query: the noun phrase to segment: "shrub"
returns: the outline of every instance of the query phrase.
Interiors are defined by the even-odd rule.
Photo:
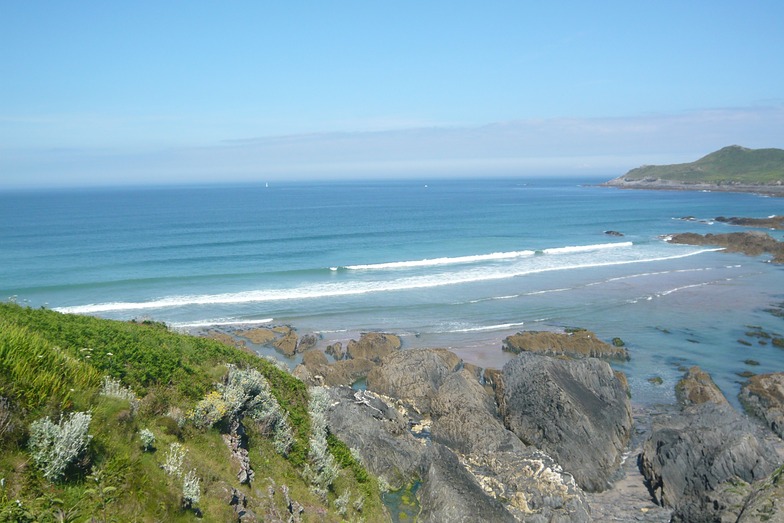
[[[194,504],[199,502],[201,493],[200,488],[200,479],[196,474],[195,468],[184,475],[182,488],[183,496],[183,504],[186,508],[190,508]]]
[[[309,411],[311,419],[311,432],[309,456],[311,462],[306,464],[305,473],[306,477],[312,484],[314,492],[319,495],[322,499],[326,499],[327,492],[332,483],[337,476],[339,471],[336,461],[329,451],[327,437],[327,426],[325,413],[329,405],[329,395],[323,387],[311,387],[310,392]]]
[[[60,422],[56,425],[47,417],[34,421],[30,426],[30,436],[28,444],[32,457],[36,464],[42,471],[45,478],[51,481],[57,480],[78,455],[85,450],[91,438],[88,432],[92,414],[84,412],[74,412],[66,420],[61,416]]]
[[[170,444],[168,452],[166,453],[164,463],[162,467],[167,474],[178,476],[182,475],[182,467],[187,450],[180,443],[174,442]]]
[[[217,385],[217,390],[210,393],[196,405],[189,418],[197,427],[208,428],[223,420],[241,419],[246,416],[257,422],[262,433],[274,435],[274,445],[277,452],[286,456],[294,441],[293,432],[287,415],[281,408],[271,391],[269,383],[261,373],[254,369],[240,369],[231,364],[224,383]]]
[[[125,400],[129,402],[131,406],[131,412],[134,413],[138,410],[139,404],[139,400],[131,388],[123,386],[121,382],[108,376],[104,376],[102,385],[101,394],[105,396]]]
[[[345,516],[347,512],[350,496],[350,491],[346,490],[343,494],[334,500],[334,504],[338,512],[341,516]]]
[[[142,444],[142,449],[145,451],[153,451],[156,439],[154,434],[150,429],[144,428],[139,433]]]

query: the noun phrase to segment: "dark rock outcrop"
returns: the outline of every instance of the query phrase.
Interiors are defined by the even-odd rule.
[[[337,342],[326,347],[325,353],[331,356],[336,360],[342,360],[345,356],[345,351],[341,342]]]
[[[611,236],[618,237],[622,237],[625,235],[624,234],[618,231],[610,230],[606,230],[605,232],[604,230],[604,234]]]
[[[593,332],[586,330],[573,330],[568,332],[561,333],[545,331],[525,331],[506,337],[503,342],[502,350],[516,354],[523,352],[531,352],[553,356],[567,356],[573,358],[593,357],[606,359],[623,360],[629,360],[628,351],[624,348],[611,345],[599,339]]]
[[[478,522],[482,521],[505,522],[515,522],[516,520],[504,507],[501,503],[494,498],[485,494],[481,487],[469,472],[465,469],[452,451],[442,445],[435,443],[430,448],[431,455],[428,468],[419,495],[422,509],[417,520],[423,522]]]
[[[762,374],[751,377],[749,381],[742,386],[739,398],[746,411],[764,421],[768,427],[780,437],[784,439],[784,373],[773,373],[769,374]]]
[[[372,332],[361,334],[360,340],[350,340],[347,345],[346,352],[348,358],[362,358],[378,363],[387,355],[399,350],[401,346],[400,338],[396,335],[383,333]]]
[[[676,384],[675,391],[678,402],[683,406],[695,405],[710,402],[720,405],[728,405],[728,401],[720,390],[713,381],[710,375],[695,365],[689,369],[684,377]]]
[[[750,422],[729,406],[708,402],[686,408],[680,413],[662,416],[654,421],[650,438],[644,444],[640,459],[641,468],[657,503],[674,508],[673,521],[696,522],[733,521],[738,517],[751,490],[750,483],[766,478],[775,469],[777,457],[774,450],[762,439],[757,437]]]
[[[497,414],[495,403],[479,382],[471,370],[464,368],[447,376],[440,385],[431,402],[432,425],[430,434],[433,441],[444,444],[461,456],[462,463],[487,494],[502,502],[507,511],[522,521],[535,521],[538,517],[543,521],[589,521],[589,509],[583,493],[570,474],[564,473],[561,467],[550,457],[538,450],[524,445],[517,436],[503,426]]]
[[[630,403],[626,391],[608,364],[596,359],[564,360],[522,352],[516,359],[509,362],[503,367],[502,386],[496,388],[499,407],[505,426],[519,437],[526,444],[534,446],[552,456],[568,472],[572,474],[583,489],[590,491],[600,491],[608,489],[610,476],[617,470],[630,437],[632,423]]]
[[[317,345],[319,338],[316,334],[304,334],[299,340],[296,348],[296,352],[304,352],[313,348]]]
[[[327,419],[329,430],[360,455],[363,465],[373,474],[384,479],[393,490],[401,488],[421,475],[426,449],[424,441],[415,439],[408,430],[408,420],[402,416],[398,410],[383,398],[371,392],[365,391],[356,391],[348,387],[336,387],[328,389],[333,405],[327,410]]]
[[[388,396],[398,398],[412,407],[421,414],[429,414],[431,401],[435,396],[437,390],[448,376],[458,370],[462,365],[462,360],[453,353],[445,349],[413,349],[409,350],[392,352],[383,359],[380,366],[373,369],[367,376],[367,385],[369,389]]]

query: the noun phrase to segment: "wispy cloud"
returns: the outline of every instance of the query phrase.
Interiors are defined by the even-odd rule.
[[[1,181],[5,186],[38,185],[186,182],[365,177],[458,176],[563,174],[567,175],[590,174],[617,176],[638,165],[690,161],[726,145],[737,144],[755,148],[784,146],[784,104],[761,107],[712,109],[671,114],[657,114],[620,118],[516,120],[471,127],[447,126],[422,126],[369,131],[298,134],[219,142],[210,146],[133,149],[116,148],[106,149],[16,150],[0,149],[0,171],[10,174]]]

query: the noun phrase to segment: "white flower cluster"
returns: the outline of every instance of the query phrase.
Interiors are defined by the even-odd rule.
[[[30,426],[30,436],[28,444],[32,457],[37,466],[42,470],[44,477],[51,481],[58,479],[63,473],[68,465],[85,450],[91,438],[88,432],[91,419],[91,414],[87,412],[73,412],[67,418],[61,417],[58,424],[53,423],[48,416],[35,421]]]

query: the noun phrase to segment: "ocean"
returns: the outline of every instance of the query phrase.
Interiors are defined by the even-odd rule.
[[[634,401],[646,404],[674,401],[673,387],[687,366],[698,365],[707,370],[736,406],[741,372],[784,371],[784,350],[748,332],[784,333],[784,320],[768,311],[784,301],[784,268],[759,259],[703,247],[667,244],[662,237],[676,232],[720,233],[745,229],[712,221],[717,216],[763,217],[784,212],[784,200],[756,195],[715,192],[630,191],[596,186],[601,180],[555,179],[463,180],[265,183],[253,185],[0,192],[0,297],[32,306],[116,319],[152,319],[186,331],[213,326],[232,328],[244,325],[291,325],[300,333],[320,334],[321,345],[351,339],[368,330],[400,334],[404,347],[448,347],[470,363],[498,368],[512,356],[500,350],[503,338],[518,331],[583,327],[605,340],[621,337],[631,353],[631,361],[612,365],[628,374]],[[781,231],[767,231],[780,240]]]

